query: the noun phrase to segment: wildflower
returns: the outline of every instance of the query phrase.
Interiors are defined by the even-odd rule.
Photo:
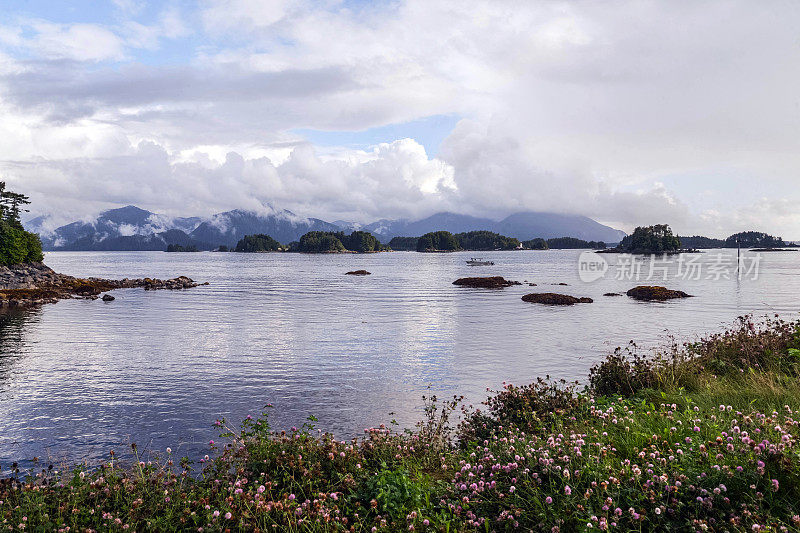
[[[567,485],[564,490],[565,495],[569,496],[570,494],[571,496],[571,488]]]
[[[549,496],[545,498],[545,503],[549,505],[550,504],[553,502],[552,497]]]
[[[228,511],[225,515],[225,519],[228,520],[230,520],[232,518],[232,514],[229,512]]]

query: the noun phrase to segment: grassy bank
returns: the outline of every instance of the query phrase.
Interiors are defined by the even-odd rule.
[[[248,419],[233,431],[220,421],[221,437],[206,457],[195,463],[173,457],[167,449],[160,460],[121,465],[112,457],[98,469],[57,472],[45,466],[37,475],[21,478],[6,470],[0,486],[0,530],[86,531],[480,531],[519,530],[554,531],[800,531],[800,428],[800,385],[800,323],[771,320],[756,323],[745,316],[728,332],[688,345],[672,345],[644,357],[632,346],[614,353],[592,370],[587,388],[579,390],[573,384],[542,381],[519,387],[508,384],[477,410],[462,406],[457,398],[447,402],[426,399],[426,417],[413,432],[398,434],[378,427],[349,442],[318,434],[312,425],[289,432],[272,432],[266,418]],[[450,423],[460,408],[460,424]]]

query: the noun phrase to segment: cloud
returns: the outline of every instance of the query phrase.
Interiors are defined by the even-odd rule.
[[[144,207],[187,215],[270,202],[305,214],[368,220],[375,216],[422,216],[447,209],[492,216],[528,209],[580,213],[629,229],[640,223],[669,222],[684,232],[726,234],[745,225],[800,238],[800,218],[785,206],[800,201],[796,180],[800,167],[796,128],[800,113],[794,88],[798,85],[797,4],[783,0],[686,2],[615,0],[610,2],[405,0],[390,2],[207,0],[194,8],[172,3],[153,16],[137,2],[119,1],[119,17],[104,24],[51,22],[45,17],[5,22],[0,29],[0,135],[0,171],[36,193],[38,208],[92,211],[116,203],[142,203]],[[445,114],[464,116],[433,158],[412,138],[369,147],[317,150],[292,131],[303,129],[353,131]]]
[[[110,30],[94,24],[74,24],[68,25],[58,24],[42,21],[34,21],[28,26],[36,35],[30,39],[25,40],[20,43],[38,55],[54,58],[72,59],[78,61],[89,61],[118,60],[124,57],[124,45],[122,39]]]
[[[131,154],[107,158],[88,158],[39,161],[17,164],[7,173],[9,185],[27,191],[39,207],[49,211],[79,217],[88,207],[95,212],[117,204],[133,203],[173,214],[208,214],[231,209],[262,210],[268,203],[292,210],[302,216],[325,216],[329,218],[357,218],[363,221],[382,216],[424,215],[443,206],[454,192],[453,169],[441,161],[428,158],[422,146],[409,139],[402,139],[392,143],[382,144],[369,151],[353,151],[345,157],[332,159],[320,157],[310,145],[295,147],[286,160],[276,164],[266,157],[246,158],[235,152],[229,152],[222,163],[198,154],[187,160],[152,142],[141,142]],[[86,191],[92,191],[91,197],[86,198]]]

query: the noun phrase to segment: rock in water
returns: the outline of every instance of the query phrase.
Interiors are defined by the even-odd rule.
[[[102,297],[102,299],[104,302],[108,302],[116,300],[115,299],[115,297],[108,294],[104,294]]]
[[[371,273],[367,271],[362,269],[363,270],[358,270],[346,272],[346,275],[355,275],[360,276],[371,275]]]
[[[684,298],[690,297],[692,296],[682,291],[668,289],[661,286],[637,286],[627,291],[627,295],[632,298],[643,301],[663,301],[671,299]]]
[[[551,305],[573,305],[579,303],[592,303],[593,299],[586,297],[578,298],[568,295],[553,293],[532,293],[523,296],[521,300],[531,303],[537,303]]]
[[[603,295],[609,297],[622,296],[622,294],[620,293],[612,292],[608,292],[610,293],[606,293]]]
[[[515,285],[521,285],[521,283],[515,281],[507,280],[500,276],[495,276],[491,277],[474,277],[460,278],[453,282],[454,285],[476,288],[482,288],[497,289]]]

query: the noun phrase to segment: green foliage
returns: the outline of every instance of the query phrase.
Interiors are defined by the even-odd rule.
[[[658,253],[676,251],[681,248],[681,242],[679,238],[674,235],[668,225],[663,224],[644,227],[637,227],[632,235],[625,236],[618,247],[624,251],[630,253]]]
[[[588,241],[572,237],[562,237],[560,238],[552,238],[547,240],[548,247],[552,249],[606,249],[606,244],[601,241]]]
[[[735,234],[728,237],[725,241],[726,246],[733,248],[740,246],[745,247],[776,248],[787,246],[781,237],[775,237],[762,232],[750,231]]]
[[[274,251],[278,251],[281,247],[280,243],[268,235],[262,234],[255,234],[253,235],[248,235],[239,240],[235,248],[235,252],[246,253],[254,253]]]
[[[340,239],[346,249],[352,251],[363,253],[378,251],[381,249],[381,244],[376,237],[370,233],[365,231],[354,231],[348,236],[344,236]]]
[[[522,245],[527,249],[534,250],[545,250],[549,249],[548,242],[544,239],[540,238],[537,238],[525,241],[522,241]]]
[[[422,507],[426,501],[426,487],[420,482],[415,481],[406,468],[397,468],[391,469],[383,462],[379,471],[365,483],[365,489],[360,496],[361,500],[367,502],[374,500],[377,504],[377,510],[388,514],[393,517],[404,517],[409,513]]]
[[[722,248],[726,247],[726,240],[712,238],[701,236],[680,236],[678,237],[681,242],[681,246],[690,249],[707,249]]]
[[[452,233],[445,231],[437,231],[428,233],[420,237],[417,244],[417,251],[422,252],[447,251],[454,251],[460,249],[459,243],[457,239]]]
[[[520,242],[518,239],[504,236],[496,233],[484,230],[455,234],[455,236],[461,249],[468,250],[482,251],[493,250],[512,250],[520,247]]]
[[[189,245],[185,246],[178,244],[169,244],[165,251],[168,252],[197,252],[200,250],[194,245]]]
[[[355,231],[348,235],[343,232],[331,232],[313,231],[303,235],[298,244],[293,243],[289,246],[290,251],[296,251],[310,253],[324,253],[349,251],[365,253],[383,250],[382,244],[371,233],[363,231]]]
[[[332,232],[312,231],[301,236],[297,249],[298,252],[314,253],[342,252],[346,250],[342,241],[345,237],[344,232]]]
[[[393,237],[387,245],[393,250],[400,251],[416,251],[419,238],[415,237]]]
[[[41,262],[43,259],[42,247],[38,235],[26,231],[6,221],[0,221],[0,265],[8,266],[28,262]]]
[[[593,394],[604,396],[615,396],[630,397],[647,388],[655,387],[656,383],[657,362],[649,359],[638,353],[635,344],[631,343],[624,351],[619,347],[604,360],[590,369],[589,382],[589,388]]]
[[[28,197],[5,189],[5,182],[0,181],[0,265],[6,266],[29,262],[41,262],[43,258],[41,242],[38,235],[25,231],[20,221],[20,212],[27,211],[21,207],[30,203]]]

